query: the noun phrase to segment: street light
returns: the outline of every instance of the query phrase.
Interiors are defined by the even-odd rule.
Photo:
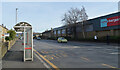
[[[17,12],[18,8],[16,8],[16,25],[17,23]]]

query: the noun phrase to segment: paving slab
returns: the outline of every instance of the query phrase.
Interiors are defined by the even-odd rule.
[[[2,61],[2,68],[46,68],[40,60],[34,55],[34,60],[32,61],[28,61],[24,62],[23,59],[23,50],[22,41],[18,40],[15,44],[7,53],[3,58]]]

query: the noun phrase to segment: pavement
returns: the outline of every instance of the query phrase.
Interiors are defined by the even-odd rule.
[[[34,40],[33,46],[34,50],[34,60],[32,61],[23,62],[23,46],[21,46],[21,42],[23,41],[18,40],[15,44],[11,49],[5,56],[3,59],[2,63],[2,67],[5,68],[54,68],[54,70],[61,70],[63,68],[71,68],[69,69],[75,68],[79,70],[79,68],[112,68],[114,69],[118,68],[118,56],[120,53],[118,50],[118,45],[114,44],[107,45],[106,43],[102,43],[80,42],[68,41],[68,43],[58,43],[57,41],[53,40]],[[95,70],[97,69],[93,69]],[[103,70],[105,69],[101,69]]]
[[[0,70],[2,69],[2,59],[0,57]]]
[[[40,60],[34,55],[34,61],[29,61],[23,62],[23,51],[22,40],[21,42],[20,40],[16,42],[14,46],[10,49],[2,60],[2,68],[46,68]]]

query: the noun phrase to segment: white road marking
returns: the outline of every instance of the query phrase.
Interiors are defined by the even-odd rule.
[[[72,48],[81,48],[79,46],[75,46]]]
[[[89,50],[94,50],[92,49],[86,49]]]
[[[112,53],[109,54],[120,54],[120,53],[116,52],[114,52]]]
[[[113,50],[111,49],[105,49],[108,50]]]
[[[68,47],[70,46],[63,47],[61,46],[59,47],[64,48],[82,48],[78,46],[76,46]]]
[[[43,63],[46,68],[50,68],[40,57],[36,54],[34,53],[37,58]]]
[[[103,48],[101,47],[94,47],[97,48]]]
[[[120,54],[120,53],[116,52],[114,52],[112,53],[109,54]]]

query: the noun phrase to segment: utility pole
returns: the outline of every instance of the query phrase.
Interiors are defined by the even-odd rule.
[[[16,25],[17,23],[17,12],[18,8],[16,8]]]

